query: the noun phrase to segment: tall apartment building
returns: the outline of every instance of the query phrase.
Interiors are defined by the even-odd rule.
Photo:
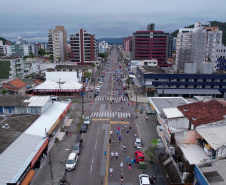
[[[133,33],[132,50],[132,58],[136,60],[144,60],[157,59],[158,61],[158,66],[163,67],[171,66],[171,64],[167,63],[168,57],[168,38],[169,34],[162,31],[155,31],[154,24],[150,24],[152,25],[148,25],[148,27],[147,31],[137,31]]]
[[[99,53],[106,53],[108,48],[108,43],[105,41],[101,41],[103,42],[99,42]]]
[[[7,55],[5,56],[10,56],[12,54],[11,51],[11,47],[8,45],[3,45],[3,41],[1,40],[0,40],[0,53]]]
[[[126,55],[130,56],[130,54],[132,51],[132,43],[133,37],[131,36],[128,37],[123,39],[123,47],[126,54]]]
[[[176,68],[179,70],[184,70],[185,63],[196,63],[196,72],[200,71],[200,69],[201,63],[206,62],[211,62],[213,67],[213,70],[215,70],[216,60],[217,60],[215,52],[217,47],[222,45],[222,31],[220,31],[218,27],[211,27],[210,23],[208,22],[199,22],[194,24],[194,28],[185,28],[179,29],[179,31],[177,35],[176,48]]]
[[[72,35],[70,36],[71,52],[71,62],[76,62],[79,64],[91,64],[91,61],[94,61],[96,57],[96,44],[95,35],[92,35],[84,30],[85,29],[80,29],[79,32],[74,35]]]
[[[48,35],[48,43],[50,56],[52,56],[54,61],[55,62],[64,61],[68,60],[67,53],[67,33],[63,26],[56,26],[56,28],[54,29],[50,29]]]

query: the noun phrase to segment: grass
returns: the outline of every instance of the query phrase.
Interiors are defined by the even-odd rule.
[[[73,100],[72,103],[79,103],[81,102],[77,100]]]

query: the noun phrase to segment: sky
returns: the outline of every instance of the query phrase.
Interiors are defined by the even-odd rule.
[[[0,7],[0,37],[3,37],[11,41],[15,41],[19,35],[20,36],[30,42],[48,42],[48,30],[53,29],[57,26],[64,26],[68,34],[68,39],[71,34],[75,34],[80,28],[84,28],[88,33],[95,34],[96,38],[104,38],[124,37],[131,36],[136,31],[146,30],[148,24],[155,23],[155,29],[170,33],[179,28],[193,24],[200,21],[216,21],[226,22],[226,15],[225,11],[226,7],[226,0],[142,0],[1,0]]]

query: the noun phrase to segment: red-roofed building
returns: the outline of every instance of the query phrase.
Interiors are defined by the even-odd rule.
[[[189,120],[195,127],[202,125],[203,125],[210,123],[214,123],[223,120],[225,120],[226,112],[226,106],[220,102],[216,100],[211,100],[213,101],[203,102],[197,102],[180,106],[177,107]]]
[[[8,93],[11,94],[25,94],[26,90],[27,83],[24,82],[19,79],[15,79],[15,80],[10,81],[7,83],[3,83],[2,87],[7,90],[8,90]]]

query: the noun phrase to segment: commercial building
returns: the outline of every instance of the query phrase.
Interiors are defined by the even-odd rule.
[[[141,67],[137,67],[137,71],[136,76],[138,82],[134,84],[141,88],[145,92],[147,96],[175,96],[192,97],[198,95],[210,95],[216,97],[222,97],[226,98],[226,75],[217,73],[211,74],[204,73],[194,74],[189,73],[189,74],[176,73],[170,72],[172,73],[167,73],[162,69],[154,67],[143,66]]]
[[[4,111],[7,106],[7,104],[11,106],[11,109],[18,110],[20,114],[12,114],[8,115],[0,116],[2,121],[2,125],[0,129],[0,139],[1,143],[0,150],[0,184],[8,184],[17,185],[22,183],[29,184],[35,172],[34,169],[39,168],[41,160],[44,154],[47,154],[47,151],[51,148],[50,144],[55,140],[55,137],[49,137],[52,132],[58,130],[61,125],[62,127],[67,120],[69,116],[68,111],[71,105],[71,102],[52,102],[50,96],[44,98],[42,97],[30,97],[24,98],[24,96],[21,98],[11,100],[8,98],[1,97],[0,107],[4,107]],[[24,113],[22,115],[20,111],[26,111],[32,109],[37,110],[37,112],[29,114]],[[38,113],[39,109],[42,112]]]
[[[93,35],[87,32],[83,29],[80,29],[79,32],[74,35],[72,35],[70,36],[71,54],[71,62],[75,62],[79,65],[85,65],[83,64],[90,65],[92,64],[91,61],[95,61],[96,55],[96,44],[95,35]]]
[[[23,58],[15,56],[6,57],[8,56],[3,56],[1,57],[0,58],[0,79],[7,79],[20,78],[24,77],[24,63]]]
[[[67,53],[67,33],[63,26],[56,26],[56,28],[54,29],[50,29],[48,35],[48,44],[50,56],[52,57],[54,62],[59,62],[63,61],[63,62],[68,60]]]
[[[169,34],[162,31],[155,31],[154,24],[148,26],[148,30],[146,31],[137,31],[133,33],[132,50],[132,58],[136,60],[140,60],[157,59],[158,61],[158,66],[163,67],[173,66],[169,63],[167,63],[168,59],[168,38]]]

